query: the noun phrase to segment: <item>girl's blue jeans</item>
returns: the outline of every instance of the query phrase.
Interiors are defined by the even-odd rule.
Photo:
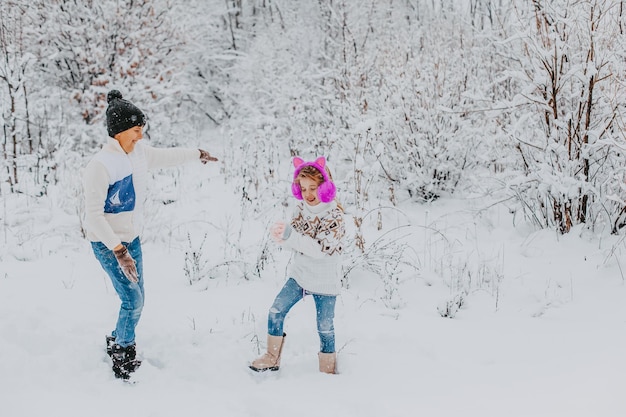
[[[268,333],[273,336],[283,336],[283,329],[285,317],[291,308],[307,294],[310,294],[300,287],[293,278],[289,278],[275,299],[272,306],[269,311],[268,320]],[[334,314],[336,300],[336,296],[332,295],[327,295],[311,294],[314,299],[317,313],[317,328],[320,340],[320,351],[323,353],[331,353],[335,352]]]
[[[143,275],[142,252],[139,237],[128,243],[123,243],[127,248],[129,253],[136,262],[136,266],[138,275],[138,283],[130,282],[123,273],[112,250],[108,249],[102,242],[91,242],[93,251],[97,260],[99,261],[102,267],[109,276],[121,302],[117,323],[115,329],[111,335],[116,338],[116,343],[123,347],[126,347],[135,343],[135,329],[140,318],[144,303],[144,284]]]

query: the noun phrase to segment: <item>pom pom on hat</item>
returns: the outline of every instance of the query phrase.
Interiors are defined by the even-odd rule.
[[[112,100],[117,99],[122,99],[123,97],[120,91],[116,90],[111,90],[107,95],[107,103],[110,103]]]
[[[114,137],[116,134],[137,126],[144,126],[146,119],[144,113],[137,107],[129,101],[124,99],[120,91],[116,90],[111,90],[107,95],[108,109],[107,107],[106,114],[107,130],[110,137]]]

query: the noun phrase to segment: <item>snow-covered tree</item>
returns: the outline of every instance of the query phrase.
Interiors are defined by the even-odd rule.
[[[517,144],[520,162],[524,169],[524,176],[510,185],[523,202],[526,213],[540,225],[547,228],[553,226],[564,233],[574,225],[584,223],[592,226],[602,224],[615,230],[623,222],[624,194],[623,182],[625,161],[622,122],[626,92],[624,73],[623,25],[625,20],[622,1],[596,0],[572,2],[564,1],[531,1],[519,3],[511,26],[517,29],[509,40],[517,46],[518,65],[511,76],[520,87],[516,101],[524,104],[526,113],[520,115],[520,121],[509,128],[510,136]]]
[[[36,81],[32,75],[32,69],[35,60],[28,48],[28,39],[24,29],[28,22],[25,3],[9,1],[0,3],[0,119],[2,123],[1,139],[2,145],[2,152],[0,162],[0,194],[4,193],[2,184],[7,184],[10,191],[15,191],[15,187],[22,179],[22,175],[30,170],[24,166],[33,161],[28,157],[34,153],[38,145],[30,112],[29,100],[31,88]]]
[[[37,1],[31,12],[39,34],[47,34],[39,38],[36,47],[40,70],[48,85],[55,87],[67,95],[67,103],[75,107],[77,114],[86,124],[103,123],[103,113],[106,108],[106,93],[113,88],[121,90],[126,97],[140,104],[154,124],[167,126],[168,119],[161,116],[178,108],[181,93],[174,79],[185,63],[180,61],[176,53],[182,42],[169,11],[171,6],[167,0],[150,1],[146,0],[126,0],[82,1],[54,0],[50,1]]]

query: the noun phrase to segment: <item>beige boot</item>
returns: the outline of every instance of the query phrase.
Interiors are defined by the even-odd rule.
[[[318,353],[319,361],[319,368],[320,372],[331,374],[336,374],[336,353]]]
[[[284,332],[283,336],[276,336],[268,335],[267,344],[267,352],[260,357],[253,361],[249,368],[257,372],[261,372],[269,370],[272,371],[276,371],[279,369],[282,350],[286,334]]]

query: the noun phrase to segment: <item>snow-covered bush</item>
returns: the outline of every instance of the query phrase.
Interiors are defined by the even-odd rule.
[[[520,202],[520,206],[528,219],[541,227],[554,227],[563,233],[568,232],[572,226],[583,223],[590,227],[617,232],[624,222],[624,167],[626,162],[622,121],[626,96],[623,44],[615,39],[621,39],[626,18],[621,2],[608,0],[572,2],[564,1],[530,1],[517,3],[509,18],[511,53],[517,57],[507,77],[520,88],[510,104],[519,120],[508,128],[510,138],[516,145],[522,176],[511,180],[508,185]]]

